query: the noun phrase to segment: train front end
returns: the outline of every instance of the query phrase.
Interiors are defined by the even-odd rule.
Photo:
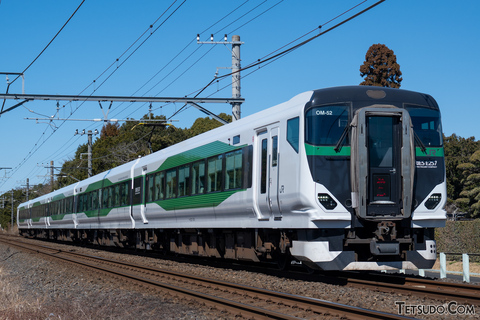
[[[440,111],[434,99],[428,95],[397,89],[361,86],[333,88],[315,91],[310,102],[305,106],[305,151],[311,175],[318,190],[324,190],[316,194],[322,216],[349,213],[351,218],[348,226],[341,229],[322,226],[322,221],[317,222],[319,230],[305,234],[303,239],[293,243],[292,254],[309,266],[326,270],[374,270],[397,269],[426,269],[432,267],[436,259],[436,245],[434,237],[434,229],[445,225],[446,184]],[[312,242],[320,245],[312,247]]]

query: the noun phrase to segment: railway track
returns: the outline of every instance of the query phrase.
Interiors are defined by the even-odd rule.
[[[316,319],[320,317],[335,316],[345,319],[407,319],[402,316],[306,297],[278,292],[216,280],[201,278],[189,275],[143,266],[72,252],[64,251],[32,243],[21,243],[18,238],[14,241],[0,236],[0,241],[19,248],[92,269],[114,277],[157,290],[167,291],[170,295],[185,299],[194,300],[200,303],[228,312],[233,316],[251,319]]]
[[[480,306],[480,286],[460,283],[444,282],[440,281],[403,276],[376,274],[375,275],[369,274],[366,276],[354,273],[339,273],[338,277],[343,284],[348,286],[384,292],[388,292],[408,294],[437,299],[441,301],[451,301]]]

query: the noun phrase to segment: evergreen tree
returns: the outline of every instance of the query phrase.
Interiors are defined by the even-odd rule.
[[[457,166],[458,168],[466,173],[466,177],[462,180],[464,188],[460,194],[461,198],[456,199],[455,203],[461,208],[466,210],[472,218],[480,218],[480,148],[469,158],[469,162],[463,163]]]
[[[366,54],[364,63],[360,67],[360,73],[361,77],[365,77],[364,81],[359,84],[361,85],[378,86],[383,87],[400,88],[402,80],[400,67],[396,60],[396,57],[393,51],[383,44],[373,44],[368,50]]]

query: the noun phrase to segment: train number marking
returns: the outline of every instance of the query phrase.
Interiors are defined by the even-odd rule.
[[[321,116],[325,115],[329,116],[333,115],[333,111],[329,110],[316,110],[316,115],[321,115]]]

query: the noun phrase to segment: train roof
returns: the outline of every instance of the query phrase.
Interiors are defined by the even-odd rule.
[[[314,90],[311,101],[311,105],[319,105],[331,103],[337,103],[355,101],[358,108],[374,104],[382,104],[382,101],[388,101],[388,103],[396,103],[400,104],[405,103],[425,106],[439,111],[438,105],[431,95],[408,90],[373,86],[343,86],[341,87],[336,87]]]

